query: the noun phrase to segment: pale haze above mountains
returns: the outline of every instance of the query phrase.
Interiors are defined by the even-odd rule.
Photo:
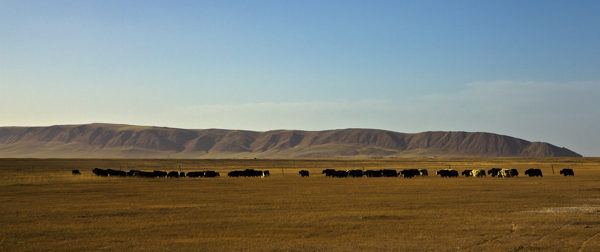
[[[86,132],[71,137],[51,137],[56,127],[33,129],[11,128],[0,145],[4,156],[38,156],[233,157],[366,157],[371,156],[556,155],[500,141],[505,137],[470,132],[487,132],[565,147],[587,157],[600,157],[600,17],[600,1],[479,1],[475,0],[453,1],[425,0],[417,1],[245,1],[233,0],[205,1],[38,1],[5,1],[0,2],[0,127],[27,127],[87,124],[93,122],[198,129],[242,129],[258,132],[214,130],[204,131],[169,130],[183,135],[174,142],[165,135],[137,129],[131,132],[131,138],[109,140],[110,136],[127,138],[129,133],[118,131],[125,126],[102,126],[101,140]],[[272,136],[278,138],[275,149],[259,149],[261,141]],[[282,143],[288,134],[301,135],[300,144]],[[354,129],[379,129],[412,134],[370,132]],[[199,141],[209,149],[195,150],[192,141]],[[36,135],[12,133],[16,130],[39,131]],[[244,135],[244,143],[230,140],[236,134]],[[356,143],[336,142],[340,139],[361,139]],[[298,129],[306,131],[270,131],[275,129]],[[363,140],[366,135],[377,136],[377,140]],[[459,143],[445,143],[445,136]]]
[[[410,134],[374,129],[346,129],[321,131],[277,130],[262,132],[238,130],[210,129],[185,129],[114,124],[85,124],[83,125],[63,125],[44,127],[0,127],[0,157],[33,158],[375,158],[414,157],[582,157],[578,153],[543,142],[532,142],[508,136],[481,132],[426,132]]]

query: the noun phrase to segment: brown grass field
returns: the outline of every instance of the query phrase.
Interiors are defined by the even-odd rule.
[[[331,160],[244,160],[110,159],[0,159],[0,251],[133,251],[434,251],[600,251],[600,158],[506,158]],[[220,178],[201,178],[157,179],[96,177],[90,170],[97,168],[179,171],[213,170],[221,172]],[[394,169],[417,168],[429,170],[429,176],[410,179],[396,178],[329,178],[320,173],[325,168],[341,169]],[[521,175],[516,178],[441,178],[434,173],[449,166],[459,171],[477,168],[489,169],[493,167],[518,169]],[[227,171],[249,169],[270,170],[272,176],[264,178],[228,178]],[[545,177],[526,177],[523,172],[529,168],[541,168]],[[564,177],[558,174],[563,167],[575,170],[575,177]],[[301,168],[312,172],[309,178],[302,178],[296,174]],[[72,169],[80,169],[82,176],[71,175]]]

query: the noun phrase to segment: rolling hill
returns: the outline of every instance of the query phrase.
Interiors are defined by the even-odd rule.
[[[84,125],[60,125],[45,127],[0,127],[0,157],[37,158],[358,158],[381,157],[573,157],[582,157],[573,151],[542,142],[531,142],[521,139],[496,134],[479,132],[426,132],[411,134],[372,129],[350,129],[319,131],[277,130],[262,132],[238,130],[208,129],[203,130],[112,124],[86,124]]]

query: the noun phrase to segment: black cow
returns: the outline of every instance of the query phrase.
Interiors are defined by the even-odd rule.
[[[354,170],[348,170],[347,172],[349,176],[354,178],[359,177],[363,177],[363,175],[364,175],[362,170],[356,169]]]
[[[488,173],[489,174],[493,177],[499,176],[498,175],[501,170],[501,168],[493,168],[489,170]]]
[[[309,177],[309,171],[303,170],[302,170],[298,172],[298,175],[301,175],[301,177]]]
[[[212,171],[205,171],[204,173],[204,177],[220,177],[220,174],[218,172]]]
[[[138,170],[131,170],[125,174],[127,175],[125,176],[131,176],[129,177],[134,176],[138,176],[139,172],[142,172]]]
[[[436,172],[436,176],[439,175],[443,178],[448,176],[449,175],[448,170],[440,170]]]
[[[243,171],[234,170],[236,171],[232,171],[228,173],[228,176],[231,177],[239,177],[243,175]],[[188,175],[189,177],[189,174]]]
[[[514,177],[518,177],[519,173],[517,169],[511,169],[512,176]]]
[[[155,173],[153,172],[138,171],[133,174],[135,174],[134,176],[146,178],[155,178]]]
[[[79,170],[72,170],[72,175],[81,175],[81,174]]]
[[[191,178],[204,177],[204,172],[202,171],[195,171],[193,172],[188,172],[187,177]]]
[[[449,177],[459,177],[459,175],[458,171],[450,169],[448,173]]]
[[[396,170],[385,169],[381,171],[382,173],[382,177],[398,177],[398,174]]]
[[[108,169],[106,170],[109,176],[115,176],[124,177],[126,176],[126,172],[124,171],[119,171],[111,169]]]
[[[157,170],[153,171],[153,172],[155,176],[156,177],[160,177],[164,178],[167,177],[168,173],[165,171],[155,171]]]
[[[247,169],[243,171],[243,176],[246,177],[262,177],[264,175],[263,172],[264,171],[249,169]]]
[[[366,176],[369,177],[382,177],[383,175],[382,171],[381,170],[377,171],[371,170],[367,170],[365,173]]]
[[[528,175],[530,177],[536,176],[536,177],[538,176],[543,177],[542,172],[540,169],[533,169],[531,168],[525,171],[525,175]]]
[[[400,175],[404,177],[405,178],[412,178],[416,176],[420,176],[421,173],[420,172],[418,169],[405,169],[401,171],[400,170]]]
[[[563,169],[560,172],[561,175],[562,173],[565,177],[568,176],[574,176],[574,173],[572,169],[565,169],[567,168]]]
[[[165,176],[168,178],[179,178],[179,173],[175,171],[170,171],[172,172],[167,172],[169,173]]]
[[[92,170],[93,173],[98,176],[107,176],[109,175],[106,170],[97,168],[96,168]]]
[[[247,177],[256,177],[257,172],[253,169],[247,169],[243,171],[242,172],[242,176]]]
[[[91,171],[98,176],[126,176],[127,174],[127,173],[123,171],[119,171],[110,169],[105,170],[103,169],[96,168]]]
[[[334,177],[343,178],[347,178],[348,176],[348,172],[343,170],[337,170]]]
[[[463,176],[470,177],[471,175],[471,171],[473,170],[464,170],[462,173]]]
[[[180,172],[179,176],[181,177],[185,177],[186,176],[185,172]]]
[[[333,169],[326,169],[322,171],[323,172],[321,173],[326,175],[326,177],[334,176],[336,171]]]
[[[264,172],[263,170],[263,177],[269,177],[270,175],[270,174],[269,170],[265,170]]]
[[[458,171],[450,169],[444,169],[446,170],[441,170],[437,172],[436,171],[436,175],[440,175],[442,178],[447,177],[457,177],[459,176]]]

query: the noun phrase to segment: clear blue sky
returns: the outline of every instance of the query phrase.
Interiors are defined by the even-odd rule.
[[[563,146],[586,156],[600,156],[600,1],[219,1],[0,1],[0,126],[41,126],[100,122],[202,129],[220,128],[264,131],[278,129],[319,130],[348,128],[374,128],[410,133],[429,131],[472,131],[490,132]]]

